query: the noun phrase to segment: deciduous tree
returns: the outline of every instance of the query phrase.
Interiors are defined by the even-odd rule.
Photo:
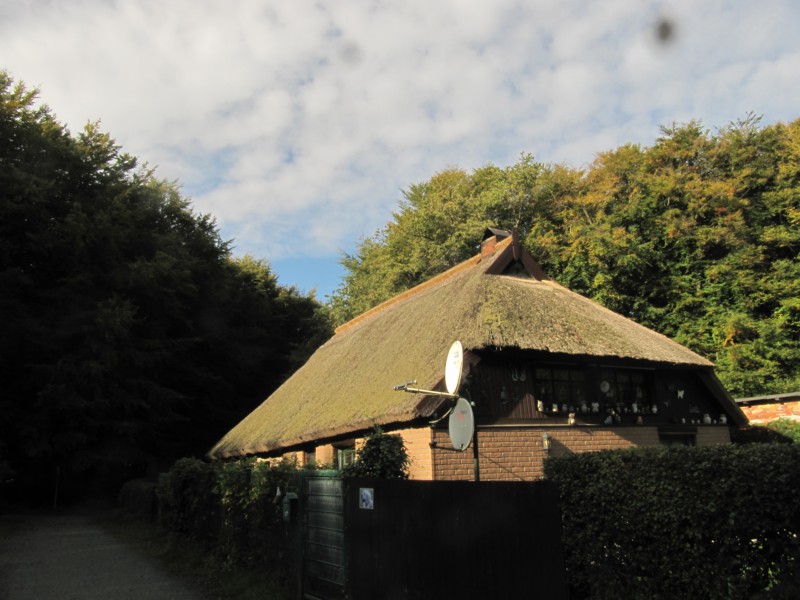
[[[629,144],[601,153],[585,172],[558,165],[542,165],[526,154],[512,167],[485,166],[470,173],[454,168],[436,174],[427,182],[411,185],[391,222],[342,261],[347,271],[342,286],[333,297],[332,309],[341,322],[473,255],[483,229],[488,226],[519,230],[525,244],[552,278],[618,312],[678,340],[716,363],[720,376],[735,396],[784,392],[800,387],[800,121],[763,126],[757,117],[750,115],[711,134],[698,121],[665,127],[651,148]]]
[[[75,136],[58,123],[48,108],[38,103],[36,93],[0,72],[0,309],[4,321],[0,342],[0,374],[4,387],[0,402],[0,472],[13,471],[12,477],[39,485],[50,480],[57,466],[64,481],[96,481],[123,476],[126,468],[140,472],[145,464],[189,454],[200,454],[283,381],[330,331],[326,313],[315,299],[279,285],[266,262],[247,257],[234,258],[211,216],[196,214],[175,185],[157,178],[152,169],[140,166],[93,122]]]

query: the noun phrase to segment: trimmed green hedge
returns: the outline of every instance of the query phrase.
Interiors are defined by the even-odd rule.
[[[268,567],[291,578],[294,567],[294,541],[287,525],[282,518],[282,506],[276,499],[278,487],[283,495],[297,484],[297,470],[293,463],[283,462],[274,466],[252,460],[207,463],[197,459],[185,458],[176,462],[169,472],[161,475],[157,488],[159,507],[159,522],[165,529],[198,542],[225,562],[249,566]]]
[[[546,477],[559,483],[567,573],[572,599],[707,599],[800,598],[800,444],[755,444],[743,446],[730,445],[705,448],[659,448],[577,454],[549,459],[545,467]]]

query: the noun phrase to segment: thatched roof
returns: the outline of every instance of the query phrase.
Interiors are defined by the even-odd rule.
[[[410,422],[433,415],[443,398],[394,391],[394,385],[415,379],[419,388],[443,391],[444,367],[448,349],[454,340],[460,340],[466,352],[506,348],[602,358],[618,358],[710,368],[712,364],[692,351],[549,280],[528,254],[521,250],[515,237],[498,242],[491,255],[474,257],[437,277],[382,304],[339,328],[333,337],[313,354],[306,364],[212,448],[208,455],[215,458],[264,453],[367,430],[374,426]],[[517,275],[501,274],[510,268]]]

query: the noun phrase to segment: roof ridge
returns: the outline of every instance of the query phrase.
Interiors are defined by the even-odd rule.
[[[423,282],[396,295],[371,308],[336,328],[334,334],[343,333],[371,316],[381,312],[392,306],[421,293],[479,264],[485,259],[495,258],[503,250],[514,241],[509,237],[497,243],[493,250],[489,254],[480,253]]]

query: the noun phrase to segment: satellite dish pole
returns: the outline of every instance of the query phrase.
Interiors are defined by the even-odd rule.
[[[473,454],[474,481],[479,483],[480,479],[479,452],[478,449],[478,435],[477,424],[473,428],[473,442],[472,440]]]
[[[445,384],[448,392],[428,390],[411,387],[416,384],[416,380],[395,386],[393,390],[448,397],[457,400],[450,413],[448,424],[451,443],[455,450],[462,452],[471,444],[473,448],[474,478],[476,482],[480,481],[480,475],[477,431],[471,402],[459,395],[458,391],[460,387],[463,371],[463,347],[459,341],[455,341],[451,346],[447,358],[445,368]]]

